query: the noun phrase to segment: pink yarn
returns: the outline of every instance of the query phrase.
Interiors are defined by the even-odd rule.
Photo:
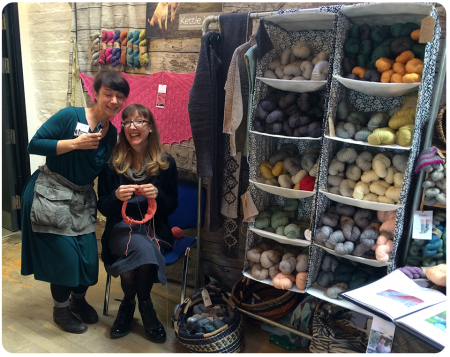
[[[154,115],[159,131],[162,143],[166,143],[171,144],[175,142],[179,143],[183,140],[189,140],[192,136],[188,110],[189,92],[194,79],[195,73],[178,74],[167,72],[162,72],[146,75],[133,75],[120,72],[130,85],[130,93],[124,104],[123,108],[131,104],[142,104],[148,107]],[[159,83],[167,85],[167,90],[165,108],[163,109],[155,107]],[[89,95],[94,98],[94,91],[93,87],[94,77],[88,76],[80,72],[80,76]],[[111,118],[111,122],[117,129],[120,133],[121,127],[121,111],[117,115]]]
[[[108,31],[107,34],[107,43],[113,43],[114,33],[112,31]]]
[[[395,220],[387,220],[381,225],[379,231],[381,232],[383,231],[388,232],[392,234],[394,234],[395,230]]]
[[[105,56],[106,51],[105,49],[101,49],[99,55],[99,56],[97,60],[98,63],[104,65],[106,62],[106,54]],[[101,42],[104,43],[106,43],[107,39],[107,32],[108,31],[104,30],[102,32]]]
[[[377,260],[381,262],[385,262],[389,261],[390,256],[390,252],[392,252],[393,248],[393,241],[382,235],[380,235],[377,240],[377,246],[375,250],[375,255]]]
[[[388,220],[394,219],[395,220],[396,215],[396,211],[378,211],[377,213],[377,217],[381,222],[385,222]]]
[[[111,48],[107,48],[106,51],[105,55],[106,57],[106,61],[107,63],[111,63],[112,54],[112,50]]]

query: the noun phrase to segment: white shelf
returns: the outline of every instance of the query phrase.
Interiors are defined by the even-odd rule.
[[[318,91],[325,88],[327,81],[325,80],[318,81],[306,80],[295,80],[277,79],[261,77],[255,77],[271,87],[285,91],[300,93],[304,93]]]
[[[288,198],[292,198],[299,199],[310,197],[314,195],[316,191],[308,191],[291,189],[275,186],[265,184],[257,182],[253,180],[249,180],[250,182],[254,184],[260,189],[266,192]]]
[[[366,23],[371,26],[389,25],[390,26],[397,22],[405,23],[408,22],[413,22],[420,25],[423,18],[429,15],[432,8],[431,5],[417,3],[393,2],[384,2],[382,3],[376,3],[359,5],[357,6],[345,7],[340,10],[340,13],[350,18],[353,23],[361,25]]]
[[[324,300],[340,306],[354,311],[358,312],[367,316],[374,316],[372,313],[346,300],[342,299],[335,299],[331,298],[325,294],[326,288],[323,288],[323,290],[313,287],[311,287],[306,290],[306,294],[307,293],[316,297],[322,300]]]
[[[334,194],[320,190],[318,191],[322,193],[326,196],[331,200],[337,202],[361,208],[379,211],[393,211],[403,207],[403,205],[393,204],[379,203],[381,202],[365,201],[356,199],[339,195]]]
[[[338,254],[333,250],[318,244],[314,243],[314,245],[319,247],[325,250],[329,253],[336,256],[340,257],[357,262],[363,264],[372,266],[376,267],[380,267],[387,266],[393,264],[390,262],[381,262],[377,260],[371,259],[350,255],[342,255]]]
[[[327,13],[320,13],[315,10],[306,11],[276,15],[265,17],[265,21],[274,23],[287,31],[312,30],[322,30],[333,29],[335,14]]]
[[[248,272],[242,271],[243,275],[253,280],[263,283],[273,286],[272,279],[271,281],[270,277],[262,280],[260,280],[253,278],[251,274],[249,272],[250,270],[246,271]],[[282,289],[292,291],[298,293],[305,293],[305,290],[298,290],[298,289],[295,284],[295,281],[294,281],[292,289]]]
[[[317,138],[309,137],[293,137],[284,135],[280,135],[264,133],[256,131],[251,131],[253,130],[249,131],[254,134],[267,136],[272,137],[287,139],[300,140],[321,140],[321,137]]]
[[[279,242],[279,243],[298,246],[307,246],[311,245],[311,241],[309,241],[305,239],[293,239],[289,238],[259,229],[253,228],[249,229],[260,236],[274,240]]]
[[[346,87],[353,90],[366,94],[375,96],[388,97],[394,97],[401,96],[414,91],[418,91],[421,82],[409,83],[385,83],[377,82],[361,81],[344,78],[338,75],[332,75],[336,79]]]
[[[404,147],[396,144],[388,145],[373,145],[368,142],[353,140],[355,139],[346,139],[338,137],[334,137],[327,135],[325,135],[325,137],[331,140],[339,141],[343,142],[365,146],[369,146],[374,147],[390,149],[404,150],[408,151],[411,150],[411,147]]]

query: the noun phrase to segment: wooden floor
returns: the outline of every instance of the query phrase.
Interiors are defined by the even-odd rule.
[[[2,245],[2,338],[3,346],[6,351],[13,353],[39,352],[64,353],[72,352],[119,353],[184,353],[188,352],[177,340],[170,321],[174,307],[179,301],[179,284],[169,283],[164,286],[157,284],[153,288],[151,296],[160,320],[164,326],[167,334],[167,341],[163,344],[156,344],[149,342],[146,338],[139,312],[136,311],[132,327],[132,331],[128,336],[118,339],[110,339],[109,330],[115,318],[119,304],[115,299],[122,299],[119,279],[112,279],[109,312],[109,316],[102,315],[105,282],[106,274],[100,261],[99,283],[89,289],[87,296],[89,303],[94,306],[99,314],[99,322],[89,326],[87,333],[79,335],[64,332],[53,322],[52,315],[53,301],[50,294],[49,283],[34,280],[33,276],[24,276],[20,275],[21,255],[20,233],[3,238]],[[245,349],[241,352],[252,353],[290,353],[275,345],[269,343],[269,334],[245,319]]]

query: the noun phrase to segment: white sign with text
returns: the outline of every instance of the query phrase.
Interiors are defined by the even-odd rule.
[[[179,17],[179,23],[178,30],[201,30],[202,28],[203,23],[206,17],[211,16],[216,16],[221,14],[220,12],[217,12],[213,13],[194,13],[180,14]]]

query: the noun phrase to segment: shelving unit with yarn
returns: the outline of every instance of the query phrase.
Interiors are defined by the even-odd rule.
[[[421,83],[376,83],[344,78],[344,47],[351,31],[355,31],[358,36],[362,35],[362,29],[379,32],[396,23],[395,31],[400,23],[413,22],[418,29],[423,18],[430,15],[437,20],[437,12],[432,6],[423,4],[382,4],[359,5],[342,8],[337,15],[336,44],[334,54],[333,70],[328,107],[327,119],[324,123],[324,136],[321,157],[315,216],[312,235],[306,291],[311,294],[328,286],[317,286],[317,280],[322,276],[332,276],[321,269],[323,258],[335,256],[341,264],[356,262],[365,269],[388,273],[396,268],[397,249],[402,238],[405,212],[409,209],[410,201],[409,194],[415,161],[418,157],[422,131],[427,120],[433,86],[436,59],[439,47],[440,31],[439,21],[435,23],[433,41],[426,44]],[[414,128],[408,127],[411,145],[399,145],[392,141],[387,144],[368,144],[367,136],[362,140],[356,136],[355,124],[367,126],[374,113],[381,112],[389,113],[374,119],[371,124],[383,123],[382,127],[387,125],[389,120],[403,106],[415,114]],[[371,226],[378,227],[384,224],[390,227],[392,237],[383,238],[377,246],[370,247],[370,237],[354,239],[352,228],[358,226],[356,218],[344,209],[362,212],[359,216],[370,215]],[[336,129],[346,131],[348,138],[336,137]],[[351,115],[350,126],[336,124]],[[359,226],[360,237],[368,228]],[[346,112],[340,103],[345,100],[347,115],[341,114]],[[333,220],[331,228],[323,228]],[[384,228],[380,228],[381,235],[385,234]],[[330,284],[340,281],[330,279]],[[401,120],[394,131],[401,127]],[[364,243],[367,247],[356,248]],[[332,220],[323,219],[328,215]],[[338,305],[340,300],[332,300]],[[417,91],[417,100],[413,99]]]
[[[251,129],[249,139],[250,194],[262,218],[275,205],[282,206],[297,199],[298,207],[293,218],[300,227],[300,239],[290,238],[282,228],[273,229],[261,228],[259,219],[255,224],[250,223],[247,236],[243,274],[255,280],[250,268],[255,263],[248,259],[247,254],[251,249],[268,243],[270,247],[297,256],[303,254],[304,268],[301,269],[302,277],[306,282],[307,259],[305,260],[311,242],[303,237],[305,228],[310,228],[318,180],[314,180],[307,186],[314,185],[305,190],[297,184],[297,189],[293,189],[294,184],[283,183],[280,188],[276,185],[287,177],[291,180],[296,172],[286,170],[282,164],[287,157],[282,155],[277,158],[280,149],[294,150],[289,157],[297,157],[299,161],[292,159],[292,169],[305,170],[305,175],[310,176],[312,168],[317,172],[322,138],[321,126],[326,109],[331,71],[331,66],[328,66],[327,72],[321,80],[313,81],[306,79],[292,80],[295,70],[284,73],[284,65],[276,71],[285,74],[290,79],[270,78],[264,75],[269,65],[273,66],[283,56],[283,62],[287,65],[297,59],[290,49],[301,41],[308,44],[307,56],[301,59],[310,61],[323,51],[327,51],[331,62],[334,45],[333,28],[336,15],[329,13],[307,12],[309,13],[291,13],[267,17],[260,26],[264,26],[273,45],[273,50],[266,53],[257,66]],[[269,182],[274,180],[270,173],[277,163],[286,172],[278,177],[278,182]],[[312,122],[317,122],[319,131],[302,131],[298,127],[303,124],[305,128]],[[298,288],[293,274],[299,270],[295,270],[290,274],[294,279],[290,290],[297,292],[304,292],[304,288]],[[312,65],[308,65],[299,72],[303,72],[308,79],[311,75]],[[264,283],[272,285],[272,280],[269,276],[263,279],[255,279]],[[313,153],[306,164],[302,165],[299,159]],[[311,109],[319,105],[319,109]]]

